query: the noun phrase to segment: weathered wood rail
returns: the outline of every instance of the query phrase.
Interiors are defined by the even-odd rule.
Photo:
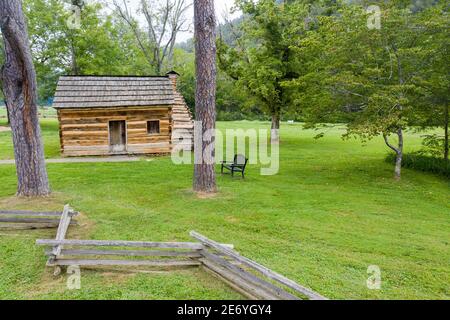
[[[231,287],[248,298],[258,300],[296,300],[300,299],[325,300],[323,296],[281,275],[258,263],[241,255],[235,251],[233,245],[218,243],[194,231],[189,234],[198,242],[155,242],[108,240],[68,240],[64,238],[68,225],[67,218],[62,217],[56,240],[37,240],[35,244],[52,248],[45,253],[49,257],[47,265],[55,267],[55,274],[59,274],[61,267],[74,265],[81,266],[115,266],[134,267],[141,266],[162,268],[197,267],[202,266],[206,270],[226,283]]]
[[[47,250],[46,254],[49,258],[46,265],[56,267],[56,275],[60,271],[57,267],[74,265],[83,266],[137,266],[160,267],[181,267],[200,266],[201,250],[203,250],[203,244],[196,242],[156,242],[134,241],[108,240],[66,240],[62,235],[54,240],[44,240],[40,239],[35,242],[38,245],[53,247],[53,250]],[[115,257],[119,259],[106,259],[105,256],[110,257]],[[121,248],[138,248],[137,250],[123,249]],[[230,249],[232,246],[225,244],[223,246]],[[98,247],[108,248],[103,250],[95,249]],[[159,260],[154,259],[155,257],[164,258]]]
[[[326,298],[305,287],[300,285],[293,281],[252,260],[247,258],[228,248],[192,230],[190,235],[204,245],[205,249],[202,252],[203,257],[201,261],[206,269],[223,279],[233,287],[246,296],[251,299],[276,300],[280,299],[284,300],[301,299],[294,294],[299,294],[301,297],[313,300],[325,300]],[[293,293],[291,293],[279,286],[282,285],[290,289]],[[270,282],[262,277],[272,280],[274,283]],[[221,253],[222,257],[217,254]],[[213,249],[216,253],[212,252]]]
[[[76,212],[67,205],[62,212],[55,211],[41,212],[30,211],[12,210],[0,210],[0,228],[5,229],[23,230],[30,229],[40,229],[55,228],[59,227],[62,218],[66,213],[70,218],[67,226],[75,224],[77,222],[71,219],[79,213]]]

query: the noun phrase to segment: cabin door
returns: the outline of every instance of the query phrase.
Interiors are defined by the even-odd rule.
[[[110,152],[114,153],[118,153],[125,152],[126,150],[126,122],[124,121],[110,121],[109,124],[109,134]]]

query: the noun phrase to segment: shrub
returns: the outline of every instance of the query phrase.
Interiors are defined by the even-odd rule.
[[[403,157],[402,167],[407,168],[414,169],[419,171],[428,172],[440,175],[445,177],[450,178],[450,161],[440,158],[418,154],[416,153],[412,153],[410,154],[404,154]],[[395,163],[395,154],[390,154],[386,157],[386,161],[390,163]]]

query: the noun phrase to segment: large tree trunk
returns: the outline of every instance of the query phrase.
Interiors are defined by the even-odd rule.
[[[193,185],[194,191],[201,192],[216,192],[215,166],[214,159],[215,154],[213,129],[215,129],[216,112],[215,108],[216,86],[216,25],[214,7],[214,0],[194,0],[195,39],[196,71],[196,119],[200,124],[202,130],[196,130],[196,134],[202,134],[201,138],[197,137],[195,145],[195,154],[194,177]]]
[[[9,113],[11,125],[18,181],[18,187],[17,196],[41,196],[48,195],[50,191],[45,163],[38,119],[37,106],[36,76],[32,60],[28,39],[27,27],[25,22],[20,0],[0,1],[0,24],[5,46],[5,63],[1,74],[6,102]]]
[[[449,160],[449,107],[447,103],[444,110],[445,115],[444,113],[444,159]]]

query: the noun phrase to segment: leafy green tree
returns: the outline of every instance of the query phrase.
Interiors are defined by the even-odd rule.
[[[109,74],[114,75],[125,74],[146,74],[151,73],[151,69],[147,65],[141,51],[136,47],[134,37],[124,25],[123,21],[112,15],[106,15],[102,13],[102,5],[98,3],[89,4],[83,2],[79,3],[80,16],[79,25],[69,24],[75,15],[68,4],[59,0],[24,0],[24,9],[27,19],[30,36],[30,43],[37,74],[40,100],[46,100],[53,96],[57,80],[61,74]]]
[[[118,22],[111,16],[104,17],[101,12],[102,6],[98,4],[86,5],[82,6],[80,24],[79,28],[71,28],[67,26],[67,14],[60,17],[62,30],[63,34],[62,41],[64,41],[63,47],[69,52],[70,59],[65,61],[67,67],[72,74],[119,74],[128,73],[127,70],[138,61],[142,61],[135,46],[130,46],[129,38],[129,34],[124,34],[119,28],[124,26],[116,23]],[[122,37],[127,37],[127,46],[121,45]],[[133,58],[137,60],[130,60]]]
[[[173,67],[180,75],[178,82],[178,89],[183,96],[193,115],[195,111],[195,56],[193,50],[189,52],[179,47],[175,47],[174,52]]]
[[[439,127],[443,129],[443,134],[437,134],[427,135],[424,140],[425,152],[437,157],[442,157],[447,160],[449,159],[449,111],[448,88],[450,87],[448,55],[449,51],[449,33],[448,29],[449,21],[448,12],[445,4],[441,4],[429,8],[417,14],[423,28],[423,32],[421,32],[420,43],[423,44],[420,49],[426,52],[426,68],[421,69],[419,76],[414,77],[412,81],[422,89],[422,93],[419,106],[410,122],[411,125],[418,125],[423,129],[427,129],[431,127]]]
[[[244,91],[231,79],[222,71],[219,70],[217,78],[217,95],[216,100],[217,120],[240,120],[247,118],[256,117],[251,113],[259,110],[253,110],[254,102],[252,102]],[[173,67],[180,75],[178,82],[178,87],[191,111],[194,115],[195,101],[195,65],[194,60],[195,58],[193,50],[190,50],[189,45],[183,44],[176,47],[174,51],[174,56]]]
[[[289,104],[291,95],[288,88],[284,86],[284,82],[297,78],[301,69],[293,68],[293,52],[291,48],[294,34],[297,39],[306,33],[303,25],[296,22],[307,16],[307,6],[300,2],[286,2],[280,3],[274,0],[236,0],[236,7],[244,12],[245,18],[240,24],[240,31],[235,33],[234,46],[227,45],[224,39],[218,41],[219,59],[219,65],[232,79],[236,80],[238,85],[246,89],[250,96],[257,101],[259,109],[272,117],[272,129],[280,129],[280,117]],[[272,140],[278,141],[279,137],[273,134],[278,131],[273,131]]]
[[[41,101],[51,97],[54,91],[56,82],[59,76],[65,69],[63,62],[66,54],[65,46],[63,45],[62,34],[62,21],[60,17],[64,15],[64,6],[62,2],[57,0],[23,0],[24,12],[27,19],[28,28],[30,39],[30,45],[37,76],[38,84],[38,95]]]
[[[364,139],[370,139],[379,135],[383,137],[387,146],[396,153],[395,178],[400,179],[404,144],[404,131],[420,105],[420,100],[423,95],[423,88],[419,83],[424,74],[422,70],[427,70],[433,50],[423,50],[421,40],[429,28],[419,14],[413,14],[409,8],[396,1],[381,5],[380,27],[369,28],[376,17],[374,12],[367,13],[365,6],[341,4],[336,15],[318,17],[319,25],[317,29],[310,31],[308,35],[295,50],[298,56],[308,60],[307,71],[304,75],[290,82],[289,87],[296,89],[296,105],[300,107],[307,121],[314,126],[339,119],[347,124],[347,137],[356,135]]]

